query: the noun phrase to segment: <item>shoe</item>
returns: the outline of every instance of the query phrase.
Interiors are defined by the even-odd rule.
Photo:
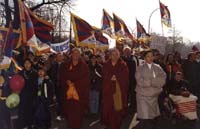
[[[62,120],[61,116],[58,116],[57,115],[56,120],[61,121]]]

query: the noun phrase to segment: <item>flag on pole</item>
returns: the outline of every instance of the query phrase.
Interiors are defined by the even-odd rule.
[[[53,25],[45,20],[44,20],[40,18],[29,9],[28,9],[32,23],[33,23],[35,34],[36,36],[41,42],[49,44],[51,42],[52,38],[51,33],[50,35],[50,31],[54,30],[53,29]]]
[[[43,54],[51,52],[50,51],[50,45],[49,44],[51,43],[46,44],[48,43],[43,43],[37,36],[36,39],[37,37],[37,42],[38,46],[35,48],[34,49],[34,53],[38,56],[42,55]]]
[[[124,21],[119,17],[115,14],[113,12],[114,29],[115,35],[118,36],[123,37],[124,33],[123,27]]]
[[[103,10],[102,25],[101,29],[102,29],[104,33],[109,34],[107,35],[112,36],[113,32],[113,19],[104,8]]]
[[[140,22],[136,19],[137,33],[137,39],[149,38],[151,36],[147,33],[146,32],[146,31]]]
[[[126,24],[124,22],[123,24],[124,34],[126,38],[130,39],[132,42],[133,44],[135,42],[135,38],[134,37],[130,32]]]
[[[150,36],[147,32],[146,34],[146,31],[140,22],[136,19],[137,34],[137,38],[140,43],[142,44],[140,45],[144,47],[142,48],[149,46],[150,44],[149,43],[151,40],[151,34]]]
[[[13,29],[12,26],[12,25],[8,27],[10,28],[6,28],[0,27],[0,34],[2,38],[1,40],[3,41],[3,49],[2,47],[1,52],[3,52],[5,56],[10,57],[12,56],[12,53],[13,49],[17,48],[20,41],[19,42],[20,36],[20,32]]]
[[[21,0],[18,0],[19,9],[20,19],[20,26],[22,33],[22,41],[25,46],[37,47],[37,40],[35,34],[34,28],[31,18],[29,14],[28,8],[25,5]]]
[[[117,39],[123,39],[127,41],[125,42],[129,42],[131,41],[133,45],[135,43],[135,39],[131,33],[130,32],[127,26],[123,20],[115,14],[113,12],[114,22],[115,33],[117,37]]]
[[[95,47],[96,41],[94,34],[94,30],[92,26],[84,20],[83,19],[79,17],[74,14],[71,13],[71,18],[74,32],[75,36],[76,44],[78,46],[82,46],[93,47],[91,48]]]
[[[167,6],[166,7],[163,3],[159,2],[160,6],[161,20],[162,23],[168,27],[171,27],[171,19],[170,12]]]
[[[93,28],[95,29],[95,34],[96,44],[96,48],[103,49],[108,49],[109,48],[109,44],[108,40],[103,34],[102,30],[97,28]]]

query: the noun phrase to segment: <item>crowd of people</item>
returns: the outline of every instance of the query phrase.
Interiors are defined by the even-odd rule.
[[[56,113],[57,115],[55,119],[59,120],[66,119],[68,126],[73,129],[80,129],[83,121],[84,115],[89,113],[94,114],[100,114],[102,129],[120,129],[124,118],[128,113],[133,114],[137,111],[140,124],[138,128],[149,129],[153,129],[157,118],[161,115],[164,110],[162,101],[170,94],[188,97],[191,93],[200,98],[200,51],[194,51],[189,53],[187,59],[182,59],[179,52],[171,53],[167,55],[162,55],[159,51],[155,49],[138,52],[134,52],[130,47],[119,44],[115,48],[104,51],[79,48],[74,48],[68,53],[61,54],[61,53],[42,56],[34,56],[32,52],[26,53],[26,58],[22,53],[15,57],[23,69],[21,70],[0,69],[0,74],[8,83],[10,75],[17,74],[21,75],[25,81],[25,86],[19,94],[20,98],[20,103],[17,108],[18,112],[17,125],[15,125],[17,129],[50,129],[51,125],[51,111],[49,106],[56,103]],[[10,113],[3,100],[0,100],[0,129],[10,129]],[[0,97],[6,97],[10,94],[9,83],[0,84]]]

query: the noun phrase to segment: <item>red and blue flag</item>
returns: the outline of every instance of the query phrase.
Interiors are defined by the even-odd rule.
[[[18,43],[19,43],[20,35],[21,34],[17,31],[15,29],[14,31],[12,27],[8,28],[4,28],[0,27],[0,35],[1,35],[3,39],[1,40],[4,42],[2,52],[3,52],[5,56],[10,57],[12,57],[12,50],[16,48]]]
[[[92,26],[87,22],[81,18],[71,13],[71,18],[74,32],[75,36],[75,38],[77,46],[84,46],[91,47],[95,47],[95,43],[94,30]]]
[[[50,33],[53,29],[53,25],[48,22],[47,21],[42,19],[37,16],[32,12],[31,11],[30,9],[29,11],[30,17],[33,25],[34,27],[35,34],[36,36],[41,42],[49,44],[52,40],[52,37]]]
[[[161,20],[162,23],[168,27],[171,27],[171,19],[170,12],[167,6],[166,7],[163,3],[159,2],[160,6]]]

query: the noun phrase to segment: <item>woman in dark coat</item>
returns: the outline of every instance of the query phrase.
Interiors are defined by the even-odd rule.
[[[20,99],[18,119],[18,129],[22,129],[23,128],[28,127],[28,129],[31,129],[33,124],[35,109],[35,103],[37,87],[37,72],[32,68],[32,64],[31,60],[27,59],[26,59],[24,63],[24,68],[20,73],[20,75],[24,77],[25,81],[25,84],[23,89],[21,90],[20,95]]]
[[[96,57],[95,55],[91,55],[90,58],[89,66],[90,78],[90,113],[95,114],[97,114],[99,110],[99,102],[100,92],[102,80],[102,65],[98,63],[97,62]]]

